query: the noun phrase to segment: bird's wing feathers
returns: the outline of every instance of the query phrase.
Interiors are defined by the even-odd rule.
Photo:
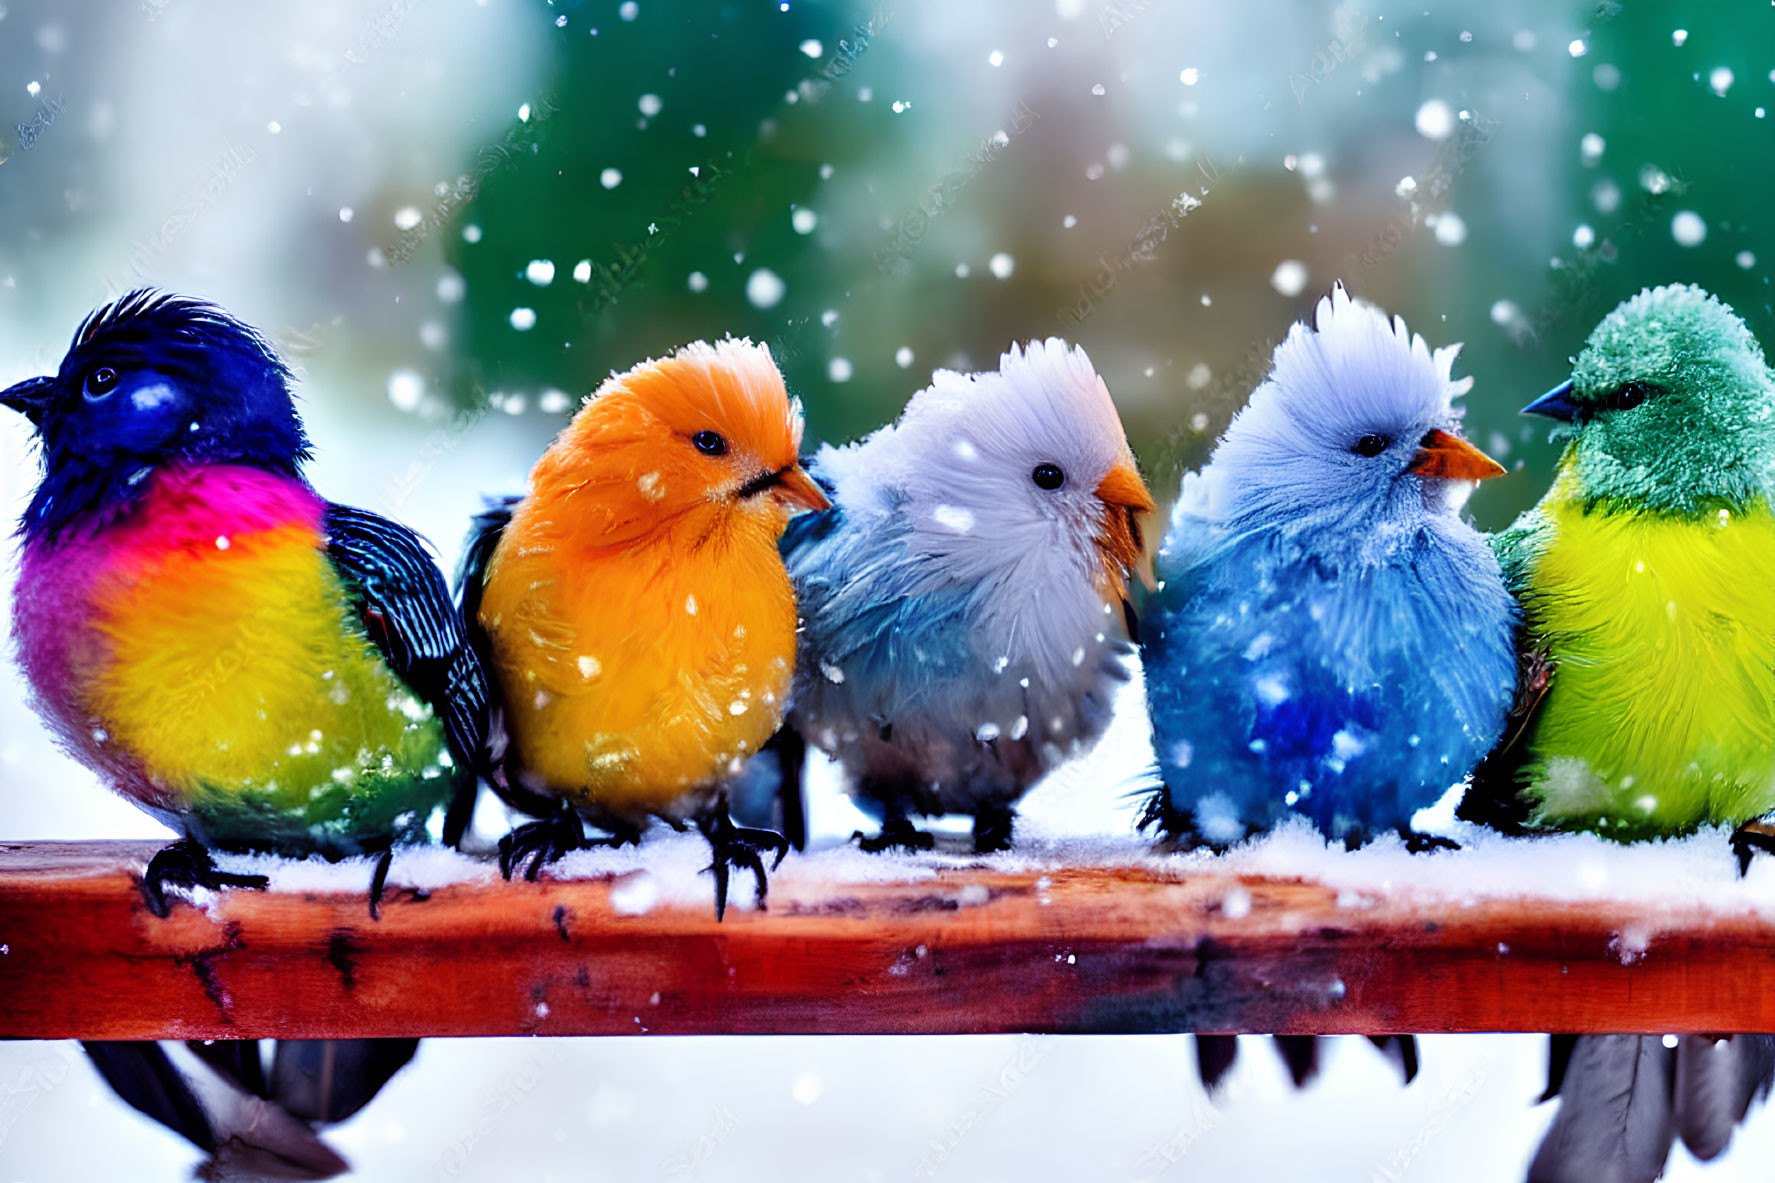
[[[1470,783],[1457,810],[1457,817],[1515,835],[1526,831],[1531,805],[1523,798],[1518,774],[1528,757],[1528,741],[1539,711],[1552,684],[1556,668],[1549,649],[1531,640],[1524,625],[1517,625],[1518,676],[1516,693],[1501,739],[1473,771]],[[1533,562],[1551,541],[1555,526],[1539,506],[1522,515],[1511,527],[1489,538],[1512,594],[1519,594],[1529,577]]]
[[[479,613],[488,566],[517,505],[522,501],[522,496],[504,496],[487,499],[485,509],[473,518],[456,579],[459,614],[472,644],[486,664],[488,660],[487,637],[479,622]]]
[[[795,586],[804,627],[801,651],[820,663],[838,666],[874,685],[882,702],[900,701],[920,687],[963,673],[974,658],[969,636],[969,592],[961,588],[937,592],[917,585],[924,572],[909,556],[905,540],[906,523],[896,514],[877,522],[858,524],[840,507],[794,519],[782,539],[782,551]]]
[[[485,669],[494,668],[489,639],[480,622],[480,610],[489,566],[517,506],[524,498],[518,494],[487,498],[484,510],[473,518],[456,579],[457,611],[469,643]],[[489,677],[489,698],[482,746],[476,753],[477,766],[501,799],[514,808],[538,817],[550,815],[557,806],[554,800],[524,788],[501,768],[506,751],[505,706],[498,679]]]
[[[478,770],[485,745],[489,691],[487,675],[453,604],[444,577],[421,539],[414,531],[371,512],[329,504],[325,518],[328,557],[354,597],[368,633],[396,675],[432,707],[442,721],[453,754],[463,769]],[[459,839],[468,819],[453,806],[445,840]]]
[[[1528,755],[1528,742],[1541,706],[1552,684],[1556,666],[1547,650],[1530,644],[1525,634],[1519,634],[1517,692],[1500,741],[1474,768],[1469,784],[1456,811],[1459,819],[1488,826],[1508,834],[1526,833],[1531,806],[1523,797],[1518,775]]]

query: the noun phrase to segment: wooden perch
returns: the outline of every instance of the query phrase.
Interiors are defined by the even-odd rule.
[[[913,883],[824,884],[807,875],[779,878],[764,914],[736,908],[718,925],[708,903],[660,903],[641,915],[621,914],[611,899],[619,880],[460,883],[419,898],[396,892],[372,922],[361,894],[229,891],[207,909],[182,905],[160,921],[142,907],[136,882],[152,843],[0,844],[0,1037],[167,1038],[653,1034],[1092,1032],[1236,1032],[1355,1033],[1490,1031],[1718,1032],[1775,1030],[1775,923],[1752,914],[1605,904],[1526,899],[1428,901],[1396,892],[1368,894],[1359,907],[1322,884],[1211,873],[1180,876],[1145,867],[1002,870],[989,861]]]

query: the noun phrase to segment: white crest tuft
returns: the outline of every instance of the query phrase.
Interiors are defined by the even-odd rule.
[[[1350,295],[1340,282],[1317,304],[1311,326],[1297,322],[1275,350],[1271,372],[1228,426],[1192,500],[1220,521],[1251,514],[1286,521],[1338,520],[1350,525],[1379,512],[1415,512],[1393,496],[1402,488],[1395,479],[1406,470],[1422,437],[1432,429],[1455,430],[1461,416],[1452,401],[1471,387],[1471,379],[1452,376],[1459,345],[1432,350],[1404,321]],[[1369,436],[1383,442],[1379,456],[1357,449]]]

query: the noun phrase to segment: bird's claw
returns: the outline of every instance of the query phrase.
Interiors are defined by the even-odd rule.
[[[762,851],[773,850],[776,854],[769,870],[774,872],[780,865],[790,846],[789,839],[775,831],[734,826],[724,804],[698,823],[711,847],[712,862],[705,870],[712,872],[715,879],[715,901],[717,921],[723,920],[728,894],[730,869],[737,866],[750,869],[755,876],[757,904],[760,910],[765,910],[768,887],[768,876],[761,857]]]
[[[370,917],[374,921],[380,920],[380,908],[392,862],[392,847],[381,851],[377,854],[369,890],[368,904]]]
[[[224,872],[216,866],[209,851],[199,843],[187,838],[175,842],[156,853],[144,872],[141,888],[145,904],[156,917],[165,918],[171,910],[165,891],[170,886],[189,888],[202,886],[216,892],[228,887],[265,891],[270,882],[266,875]]]
[[[1758,822],[1751,822],[1741,826],[1731,835],[1731,846],[1737,860],[1740,879],[1745,876],[1752,861],[1758,852],[1775,854],[1775,825]]]
[[[519,863],[528,858],[529,862],[524,874],[525,880],[535,882],[543,866],[556,861],[568,853],[592,845],[585,836],[583,823],[571,809],[566,808],[549,817],[517,827],[501,838],[499,846],[499,864],[502,876],[510,881]]]
[[[1419,832],[1409,828],[1401,829],[1401,837],[1407,850],[1412,853],[1424,853],[1436,850],[1461,850],[1459,842],[1441,836]]]
[[[980,855],[1008,850],[1012,844],[1012,834],[1015,814],[1012,809],[989,807],[976,814],[973,829],[974,851]]]
[[[1158,848],[1180,854],[1206,848],[1215,853],[1223,853],[1232,844],[1211,842],[1200,830],[1191,811],[1172,806],[1166,789],[1160,788],[1149,797],[1141,813],[1136,820],[1136,831],[1143,833],[1153,830]]]
[[[883,822],[881,832],[873,836],[866,836],[860,831],[853,832],[852,839],[864,852],[877,853],[892,849],[901,849],[909,852],[933,850],[935,840],[933,835],[917,829],[904,817],[890,817]]]

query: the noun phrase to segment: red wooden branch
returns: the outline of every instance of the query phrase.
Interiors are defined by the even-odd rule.
[[[708,904],[659,904],[643,915],[621,915],[612,907],[613,880],[462,883],[418,899],[395,895],[372,922],[360,894],[230,891],[208,910],[181,905],[160,921],[142,907],[134,880],[154,848],[142,843],[0,844],[0,1037],[189,1038],[687,1033],[1231,1032],[1368,1033],[1513,1030],[1671,1032],[1775,1030],[1775,922],[1696,909],[1662,911],[1643,954],[1623,956],[1620,934],[1648,931],[1644,906],[1530,900],[1428,901],[1393,892],[1360,908],[1340,907],[1336,890],[1314,883],[1205,874],[1176,878],[1145,868],[996,870],[990,862],[913,883],[820,884],[802,876],[778,880],[766,914],[735,909],[718,925]]]

